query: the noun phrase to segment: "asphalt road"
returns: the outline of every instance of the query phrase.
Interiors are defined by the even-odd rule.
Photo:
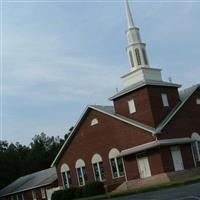
[[[113,200],[200,200],[200,183],[196,183],[194,184],[193,184],[177,187],[165,189],[161,189],[161,190],[144,193],[131,195],[123,197],[114,198]]]

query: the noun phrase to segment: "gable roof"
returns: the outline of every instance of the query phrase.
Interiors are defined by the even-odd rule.
[[[21,177],[16,180],[4,188],[0,190],[0,197],[6,196],[18,193],[32,189],[44,186],[51,184],[58,179],[57,178],[56,168],[52,167],[54,168],[51,168],[40,171],[27,175]]]
[[[193,86],[192,86],[183,90],[179,91],[179,94],[181,102],[178,103],[172,110],[164,119],[158,126],[156,129],[155,135],[157,133],[158,133],[162,132],[161,131],[169,122],[174,116],[182,107],[187,101],[191,96],[200,86],[200,84],[198,84]]]
[[[142,129],[147,131],[148,132],[153,134],[155,132],[155,128],[149,126],[134,120],[128,118],[118,114],[116,114],[113,106],[109,106],[95,105],[90,105],[86,107],[86,108],[79,119],[75,125],[74,129],[72,131],[68,137],[65,141],[60,150],[56,156],[54,160],[51,165],[51,167],[53,167],[59,158],[61,156],[62,152],[66,146],[70,141],[75,133],[75,132],[79,126],[79,125],[84,117],[88,112],[91,109],[95,110],[102,113],[112,117],[118,120],[122,121],[126,123]]]
[[[168,123],[173,117],[181,108],[190,97],[196,90],[196,89],[200,87],[200,83],[189,88],[179,91],[180,98],[181,102],[179,102],[165,118],[156,128],[154,128],[142,123],[131,119],[121,115],[115,113],[114,107],[112,106],[93,105],[87,106],[87,107],[82,114],[75,126],[73,130],[70,134],[66,141],[64,143],[51,165],[53,167],[57,161],[60,157],[64,149],[68,143],[71,139],[79,125],[85,115],[88,111],[90,109],[92,109],[110,116],[114,118],[129,124],[147,131],[148,132],[153,134],[157,134],[161,132],[161,131]]]

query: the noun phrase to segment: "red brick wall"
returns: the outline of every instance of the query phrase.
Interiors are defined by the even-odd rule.
[[[153,127],[157,126],[179,101],[179,97],[177,88],[172,87],[150,86],[145,86],[141,88],[114,100],[114,104],[116,112],[117,113],[138,121]],[[136,108],[136,112],[132,114],[129,113],[128,105],[128,101],[132,99],[134,99]],[[163,107],[163,105],[161,96],[162,92],[168,95],[169,107]]]
[[[167,147],[162,147],[161,150],[161,157],[163,165],[163,171],[165,172],[169,172],[174,171],[174,168],[173,161],[171,153],[170,146],[165,146]]]
[[[159,174],[164,172],[162,161],[160,153],[160,148],[155,148],[157,149],[152,149],[142,153],[145,154],[142,156],[148,157],[149,164],[152,176],[153,175]],[[127,178],[129,180],[136,179],[140,178],[139,169],[138,170],[137,159],[137,155],[131,155],[124,157],[124,162],[126,170]],[[139,154],[138,155],[139,157]]]
[[[152,111],[154,120],[154,126],[157,126],[166,116],[180,101],[178,91],[178,89],[173,87],[163,87],[149,86],[148,89],[149,94],[150,98],[151,106]],[[163,104],[161,94],[167,94],[168,97],[169,107],[164,107]]]
[[[137,155],[131,155],[124,157],[124,163],[126,171],[127,179],[129,180],[136,179],[140,178],[140,176],[137,163],[136,156]]]
[[[164,172],[164,167],[162,161],[161,154],[160,156],[161,148],[157,148],[155,149],[149,150],[151,151],[147,154],[150,156],[148,156],[150,168],[151,170],[151,174],[154,175],[159,174]]]
[[[195,167],[192,153],[191,146],[190,144],[183,144],[179,146],[181,147],[180,148],[183,162],[184,168],[184,169],[188,169],[193,168]],[[166,146],[168,147],[162,147],[161,152],[162,160],[163,164],[164,172],[168,172],[176,170],[174,168],[173,160],[172,158],[170,146]]]
[[[185,169],[189,169],[195,167],[195,166],[192,154],[191,144],[184,144],[182,145],[181,146],[181,150],[182,156],[184,167]]]
[[[148,89],[147,87],[143,87],[141,88],[114,100],[114,105],[116,113],[141,122],[147,124],[151,126],[154,126],[154,121],[152,112],[151,107],[149,96]],[[131,114],[129,113],[128,102],[128,101],[132,99],[134,99],[136,110],[136,112]]]
[[[74,186],[78,186],[78,182],[76,174],[75,165],[76,161],[80,158],[84,160],[86,164],[86,168],[89,181],[93,181],[94,178],[91,161],[92,157],[95,153],[99,153],[103,160],[103,164],[106,176],[106,185],[118,184],[124,181],[124,178],[116,179],[112,179],[111,171],[109,162],[108,157],[109,151],[113,148],[117,148],[119,151],[154,140],[153,136],[150,133],[123,122],[101,113],[93,110],[90,110],[86,117],[82,122],[73,139],[73,141],[66,150],[56,166],[58,174],[59,185],[62,185],[62,181],[60,175],[60,169],[62,164],[66,163],[69,165],[72,177],[72,182]],[[90,125],[92,118],[98,118],[99,124],[91,127]]]
[[[200,133],[200,105],[197,105],[196,102],[196,98],[200,98],[200,89],[198,89],[191,97],[175,115],[172,119],[166,126],[162,131],[162,133],[157,135],[158,139],[176,138],[181,137],[191,137],[191,134],[195,132]]]

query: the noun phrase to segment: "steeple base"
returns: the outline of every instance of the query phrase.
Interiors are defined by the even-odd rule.
[[[148,68],[150,67],[144,68],[144,67],[142,68],[138,68],[138,69],[131,72],[121,77],[124,83],[124,87],[128,87],[129,86],[137,83],[143,81],[162,81],[161,69],[153,68]]]

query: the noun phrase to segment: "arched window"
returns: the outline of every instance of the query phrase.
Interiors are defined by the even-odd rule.
[[[141,65],[141,60],[139,50],[140,49],[136,48],[135,51],[136,56],[138,65]]]
[[[64,188],[68,188],[72,186],[72,182],[71,177],[69,166],[66,164],[62,164],[61,169],[61,173],[63,186]]]
[[[99,119],[95,118],[93,120],[92,118],[91,125],[92,126],[93,126],[97,124],[98,124],[98,120]]]
[[[124,169],[122,159],[123,158],[117,157],[120,153],[119,152],[116,148],[114,148],[110,150],[109,154],[109,158],[112,174],[113,178],[117,178],[123,176],[124,176]]]
[[[102,157],[98,154],[94,154],[92,158],[92,162],[93,170],[96,182],[97,181],[104,181],[105,179],[105,175],[103,165]]]
[[[75,166],[76,168],[77,175],[79,184],[79,186],[81,186],[85,185],[85,184],[87,180],[87,176],[86,172],[85,163],[82,159],[78,159]]]
[[[129,51],[129,57],[131,64],[132,67],[134,67],[134,63],[132,51]]]
[[[196,161],[200,161],[200,135],[197,133],[193,133],[191,137],[191,138],[195,140],[192,144],[192,148],[194,157]]]
[[[145,49],[143,47],[142,52],[143,56],[145,65],[148,65],[148,62]]]

